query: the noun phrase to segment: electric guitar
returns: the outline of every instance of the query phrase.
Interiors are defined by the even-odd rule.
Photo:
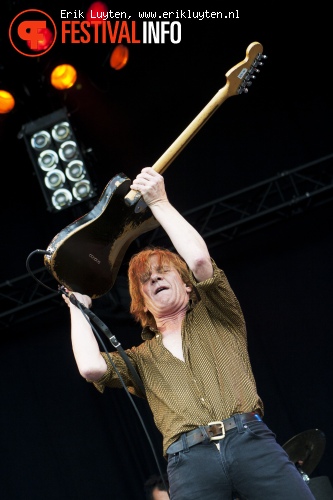
[[[111,179],[104,189],[97,203],[92,210],[66,227],[56,235],[50,243],[44,256],[44,263],[47,269],[59,283],[69,290],[79,292],[97,298],[105,294],[112,288],[125,254],[129,246],[138,236],[160,226],[138,191],[130,190],[131,180],[122,172]],[[212,115],[227,98],[247,92],[265,58],[262,45],[256,41],[247,46],[245,59],[230,69],[226,74],[226,84],[216,94],[152,167],[155,171],[162,174]]]

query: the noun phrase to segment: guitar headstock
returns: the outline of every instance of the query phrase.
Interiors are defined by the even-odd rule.
[[[228,92],[231,95],[238,95],[242,93],[247,93],[249,88],[256,77],[256,74],[260,72],[260,67],[264,64],[263,61],[268,57],[263,54],[263,46],[258,42],[252,42],[247,48],[246,53],[246,57],[244,60],[233,67],[226,73]]]

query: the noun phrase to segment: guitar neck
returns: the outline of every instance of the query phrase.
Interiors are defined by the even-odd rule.
[[[188,126],[185,129],[180,135],[169,147],[163,154],[151,167],[162,175],[165,171],[190,141],[209,119],[224,101],[229,97],[228,88],[228,82],[224,87],[219,90],[215,95]],[[131,205],[137,202],[137,200],[142,196],[136,190],[132,190],[125,196],[125,201],[127,205]]]
[[[164,153],[152,167],[152,168],[162,175],[165,171],[178,155],[208,120],[223,102],[229,97],[228,92],[227,84],[222,88],[217,93],[180,135]]]
[[[247,86],[251,86],[250,78],[255,78],[252,73],[260,72],[257,67],[262,65],[261,59],[266,58],[262,53],[263,47],[259,42],[254,42],[248,46],[246,53],[246,58],[232,68],[226,73],[227,81],[224,87],[219,90],[215,95],[194,119],[181,134],[155,163],[152,168],[162,175],[166,169],[214,113],[228,97],[247,91]],[[134,205],[141,197],[140,191],[132,190],[125,196],[125,203],[129,206]]]

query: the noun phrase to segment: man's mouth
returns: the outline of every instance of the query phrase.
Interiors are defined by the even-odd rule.
[[[155,291],[155,295],[156,295],[160,292],[167,289],[167,287],[165,286],[160,286],[162,287],[158,287]]]

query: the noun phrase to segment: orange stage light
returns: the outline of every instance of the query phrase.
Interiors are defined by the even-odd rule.
[[[0,113],[3,114],[9,113],[14,108],[15,104],[15,100],[12,94],[4,90],[0,90]]]
[[[100,1],[96,1],[91,4],[87,10],[86,15],[86,20],[92,22],[92,21],[99,25],[104,21],[106,20],[108,12],[109,9],[105,3]]]
[[[59,90],[69,89],[74,85],[77,79],[77,73],[74,67],[68,64],[63,64],[55,67],[51,74],[51,82],[52,86]]]
[[[129,51],[127,47],[125,45],[119,44],[112,52],[110,58],[110,67],[116,70],[120,70],[121,69],[127,64],[129,56]]]

